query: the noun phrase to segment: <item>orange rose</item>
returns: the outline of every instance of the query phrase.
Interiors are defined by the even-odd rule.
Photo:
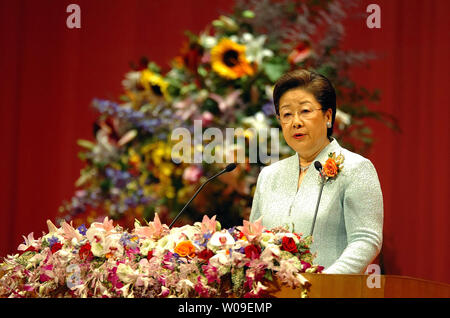
[[[184,257],[188,256],[191,257],[195,256],[195,248],[191,241],[183,241],[179,243],[178,243],[174,250],[174,252],[178,254],[180,257]]]
[[[325,163],[323,169],[325,175],[331,178],[335,177],[337,175],[338,171],[338,167],[335,161],[331,158],[329,158]]]

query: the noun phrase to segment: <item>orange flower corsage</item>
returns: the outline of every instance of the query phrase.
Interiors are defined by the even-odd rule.
[[[323,166],[322,170],[323,174],[326,179],[327,180],[331,179],[336,178],[339,173],[342,169],[342,164],[344,160],[344,157],[341,153],[338,157],[334,152],[328,155],[328,158]]]

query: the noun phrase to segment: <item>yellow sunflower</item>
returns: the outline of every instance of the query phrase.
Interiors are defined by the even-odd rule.
[[[248,61],[245,54],[246,47],[235,42],[227,38],[223,38],[218,44],[211,49],[211,62],[213,70],[223,77],[231,80],[239,78],[246,75],[254,75],[254,70]]]
[[[170,96],[168,92],[168,88],[169,84],[163,78],[163,77],[147,69],[141,72],[140,82],[146,91],[157,97],[163,97],[165,100],[170,101]]]

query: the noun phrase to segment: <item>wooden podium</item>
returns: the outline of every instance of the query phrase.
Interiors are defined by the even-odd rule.
[[[448,284],[403,276],[387,275],[380,275],[379,288],[376,286],[370,289],[368,282],[373,282],[368,275],[348,275],[326,274],[302,274],[311,284],[307,293],[308,298],[450,298],[450,285]],[[275,282],[270,287],[270,295],[277,298],[297,298],[301,297],[301,289],[293,289],[286,286],[280,286]]]

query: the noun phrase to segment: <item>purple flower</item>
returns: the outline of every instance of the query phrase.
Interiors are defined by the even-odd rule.
[[[83,223],[82,225],[77,228],[77,230],[78,230],[80,234],[85,235],[86,235],[87,228],[86,227]]]
[[[125,187],[130,181],[131,177],[130,173],[126,171],[116,170],[109,167],[105,169],[105,174],[108,179],[110,179],[114,186],[120,189]]]
[[[275,107],[273,103],[274,102],[270,102],[263,105],[262,108],[263,113],[267,116],[271,116],[275,114]]]
[[[209,240],[211,238],[212,234],[212,233],[209,232],[203,235],[203,237],[207,240]]]
[[[106,100],[94,99],[93,105],[100,113],[118,117],[124,121],[128,122],[148,133],[154,133],[159,127],[164,127],[172,122],[175,116],[171,110],[164,108],[158,109],[152,112],[150,118],[148,113],[144,113],[139,110],[135,110],[129,107],[123,107],[116,103]]]
[[[124,199],[124,204],[130,207],[135,207],[138,203],[138,199],[136,197],[132,196],[130,197],[128,197]]]
[[[54,245],[54,244],[59,243],[59,239],[57,237],[53,236],[52,237],[48,239],[48,244],[49,242],[50,248]]]
[[[124,247],[128,247],[132,249],[137,247],[139,241],[138,237],[134,235],[130,235],[129,233],[124,233],[121,237],[119,241]]]

